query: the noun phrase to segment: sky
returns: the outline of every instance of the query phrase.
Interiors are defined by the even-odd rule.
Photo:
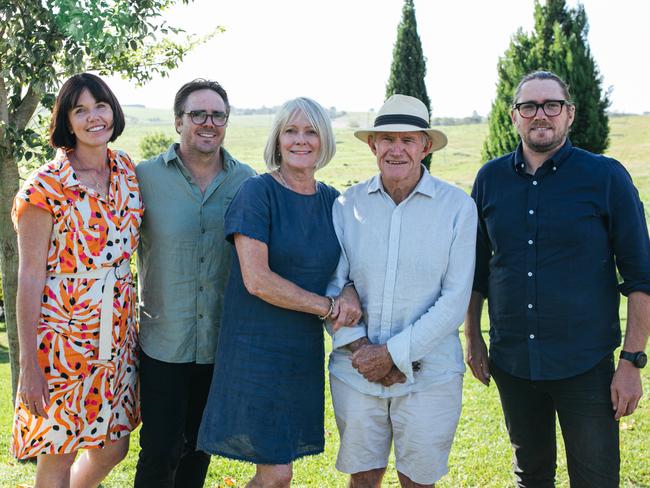
[[[324,106],[350,111],[377,110],[383,102],[403,0],[196,0],[188,5],[175,5],[164,15],[170,22],[193,34],[205,34],[218,25],[226,29],[208,43],[195,49],[168,78],[155,80],[140,88],[115,76],[107,80],[122,104],[142,104],[148,107],[171,108],[176,90],[185,82],[199,77],[217,80],[223,85],[233,106],[241,108],[271,107],[298,96],[310,96]],[[520,27],[529,33],[533,26],[534,0],[415,0],[418,29],[427,63],[426,85],[431,102],[433,117],[464,117],[476,113],[487,116],[495,91],[498,59],[508,47],[512,35]],[[646,57],[650,42],[650,0],[583,0],[590,26],[589,45],[603,77],[603,87],[612,89],[610,111],[641,114],[650,110],[650,64]],[[568,6],[576,6],[576,0],[567,0]]]

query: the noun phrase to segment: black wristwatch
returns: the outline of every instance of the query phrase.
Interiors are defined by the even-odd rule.
[[[642,351],[633,353],[622,350],[620,353],[619,358],[632,362],[633,365],[638,368],[643,368],[647,365],[648,358],[645,352]]]

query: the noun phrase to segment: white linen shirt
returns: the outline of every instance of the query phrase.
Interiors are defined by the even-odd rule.
[[[395,397],[422,390],[433,384],[440,384],[465,371],[458,330],[468,306],[474,273],[477,215],[474,201],[460,189],[433,177],[424,169],[423,175],[411,194],[397,206],[384,189],[379,174],[350,188],[333,204],[333,222],[342,250],[339,263],[328,289],[328,295],[335,297],[346,284],[354,284],[360,299],[363,311],[362,321],[355,327],[343,327],[333,335],[333,350],[330,355],[329,370],[335,377],[363,393],[380,397]],[[351,364],[350,351],[344,346],[366,335],[372,344],[386,344],[394,363],[407,377],[406,383],[385,387],[378,383],[367,381]],[[412,366],[413,361],[420,361],[420,370],[414,373]]]

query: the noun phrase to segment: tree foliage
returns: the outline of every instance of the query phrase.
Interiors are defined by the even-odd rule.
[[[534,14],[535,24],[533,32],[528,34],[519,29],[512,37],[509,47],[498,62],[498,80],[496,96],[489,115],[488,134],[483,146],[483,159],[487,160],[514,151],[519,141],[519,137],[510,120],[510,112],[515,89],[521,77],[535,70],[551,70],[567,83],[576,106],[576,116],[570,134],[572,142],[577,146],[596,153],[601,153],[607,148],[609,128],[607,113],[610,94],[602,89],[602,78],[588,45],[588,23],[584,6],[580,5],[572,9],[567,8],[565,0],[548,0],[543,4],[536,0]]]
[[[166,23],[160,15],[174,0],[0,0],[0,121],[0,253],[14,395],[16,390],[18,370],[18,344],[15,315],[15,299],[17,279],[17,247],[10,217],[12,202],[19,186],[19,162],[42,160],[48,153],[40,130],[54,101],[54,93],[62,79],[79,72],[93,70],[102,75],[116,74],[139,83],[147,82],[154,76],[167,75],[193,47],[215,34],[220,28],[205,37],[190,36]],[[39,107],[43,109],[34,117]]]
[[[423,52],[420,38],[417,31],[417,24],[413,0],[405,0],[402,11],[402,18],[398,27],[397,38],[394,48],[390,74],[386,87],[386,99],[397,93],[412,96],[421,100],[426,106],[431,116],[430,100],[428,96],[425,83],[426,67],[426,59]],[[429,169],[431,158],[429,154],[422,162]]]
[[[165,152],[174,141],[172,137],[162,132],[156,132],[143,137],[139,143],[140,155],[143,160],[147,160],[153,158],[162,153]]]

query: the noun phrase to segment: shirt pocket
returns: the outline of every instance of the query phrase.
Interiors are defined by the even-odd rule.
[[[224,224],[226,211],[232,200],[232,197],[226,197],[216,202],[204,206],[203,211],[203,225],[207,233],[207,238],[217,246],[223,246],[225,242]]]

